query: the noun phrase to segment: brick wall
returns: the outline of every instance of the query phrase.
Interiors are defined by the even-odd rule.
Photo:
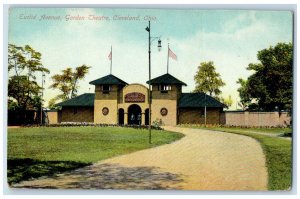
[[[180,108],[179,110],[179,114],[178,119],[179,119],[178,123],[181,124],[205,124],[204,108]],[[207,116],[206,123],[209,124],[220,124],[220,122],[221,110],[218,108],[207,108]]]
[[[225,112],[224,115],[225,120],[221,123],[228,125],[237,126],[268,126],[272,127],[279,126],[286,126],[290,123],[291,119],[287,112],[280,112],[282,113],[276,112],[247,112],[240,111],[242,112]]]
[[[63,109],[61,111],[61,122],[94,122],[94,108],[92,107],[63,107]]]

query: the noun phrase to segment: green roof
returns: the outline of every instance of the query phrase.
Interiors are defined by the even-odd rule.
[[[94,107],[94,98],[95,94],[93,93],[87,93],[80,95],[76,97],[57,104],[56,104],[57,106],[68,107],[76,107],[74,106],[83,107]]]
[[[151,85],[156,84],[177,84],[187,86],[185,83],[179,80],[173,76],[167,73],[163,75],[150,80]],[[148,84],[149,84],[149,81],[145,82]]]
[[[179,108],[194,108],[205,107],[205,103],[207,107],[214,107],[221,108],[226,107],[225,105],[212,97],[203,93],[182,93],[178,103]],[[56,103],[57,106],[68,107],[94,107],[94,98],[95,94],[93,93],[86,93],[76,97],[57,104]],[[206,103],[205,100],[205,94],[206,96]]]
[[[206,104],[206,107],[220,107],[218,108],[226,107],[226,105],[225,105],[214,98],[210,96],[203,93],[182,93],[178,103],[179,108],[194,108],[205,107]]]
[[[90,82],[89,83],[89,84],[96,85],[125,85],[129,84],[127,83],[126,82],[111,74],[106,76],[105,76],[98,79],[94,80]]]

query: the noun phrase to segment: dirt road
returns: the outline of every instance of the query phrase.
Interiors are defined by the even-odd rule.
[[[191,190],[267,190],[267,169],[265,163],[265,158],[260,144],[255,140],[249,137],[227,133],[198,129],[194,129],[174,127],[164,127],[167,130],[180,132],[187,135],[180,140],[169,144],[124,155],[101,161],[93,165],[62,174],[49,178],[42,178],[31,181],[26,181],[14,186],[17,187],[50,188],[72,188],[95,189],[168,189]]]

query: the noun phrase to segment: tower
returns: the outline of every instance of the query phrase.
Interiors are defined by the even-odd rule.
[[[95,80],[90,82],[90,84],[95,85],[94,111],[94,123],[109,124],[117,124],[118,122],[118,104],[122,98],[122,88],[127,85],[127,83],[115,76],[111,74]]]
[[[152,106],[151,121],[153,121],[157,120],[161,121],[163,125],[176,125],[177,123],[177,111],[178,99],[180,98],[182,91],[182,86],[186,86],[186,84],[171,75],[167,73],[161,76],[155,78],[149,81],[147,81],[148,85],[150,83],[152,87]]]

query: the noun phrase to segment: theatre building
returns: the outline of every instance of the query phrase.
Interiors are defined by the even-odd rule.
[[[56,104],[62,107],[58,122],[91,122],[101,124],[136,124],[149,125],[149,114],[148,87],[137,83],[129,84],[115,76],[111,74],[90,82],[95,88],[95,93],[86,93],[69,100]],[[151,108],[151,123],[157,121],[164,125],[189,124],[204,124],[205,120],[205,105],[207,108],[207,124],[219,124],[221,119],[221,114],[225,105],[213,98],[203,93],[182,93],[182,87],[187,85],[168,73],[146,82],[151,84],[152,99]]]

